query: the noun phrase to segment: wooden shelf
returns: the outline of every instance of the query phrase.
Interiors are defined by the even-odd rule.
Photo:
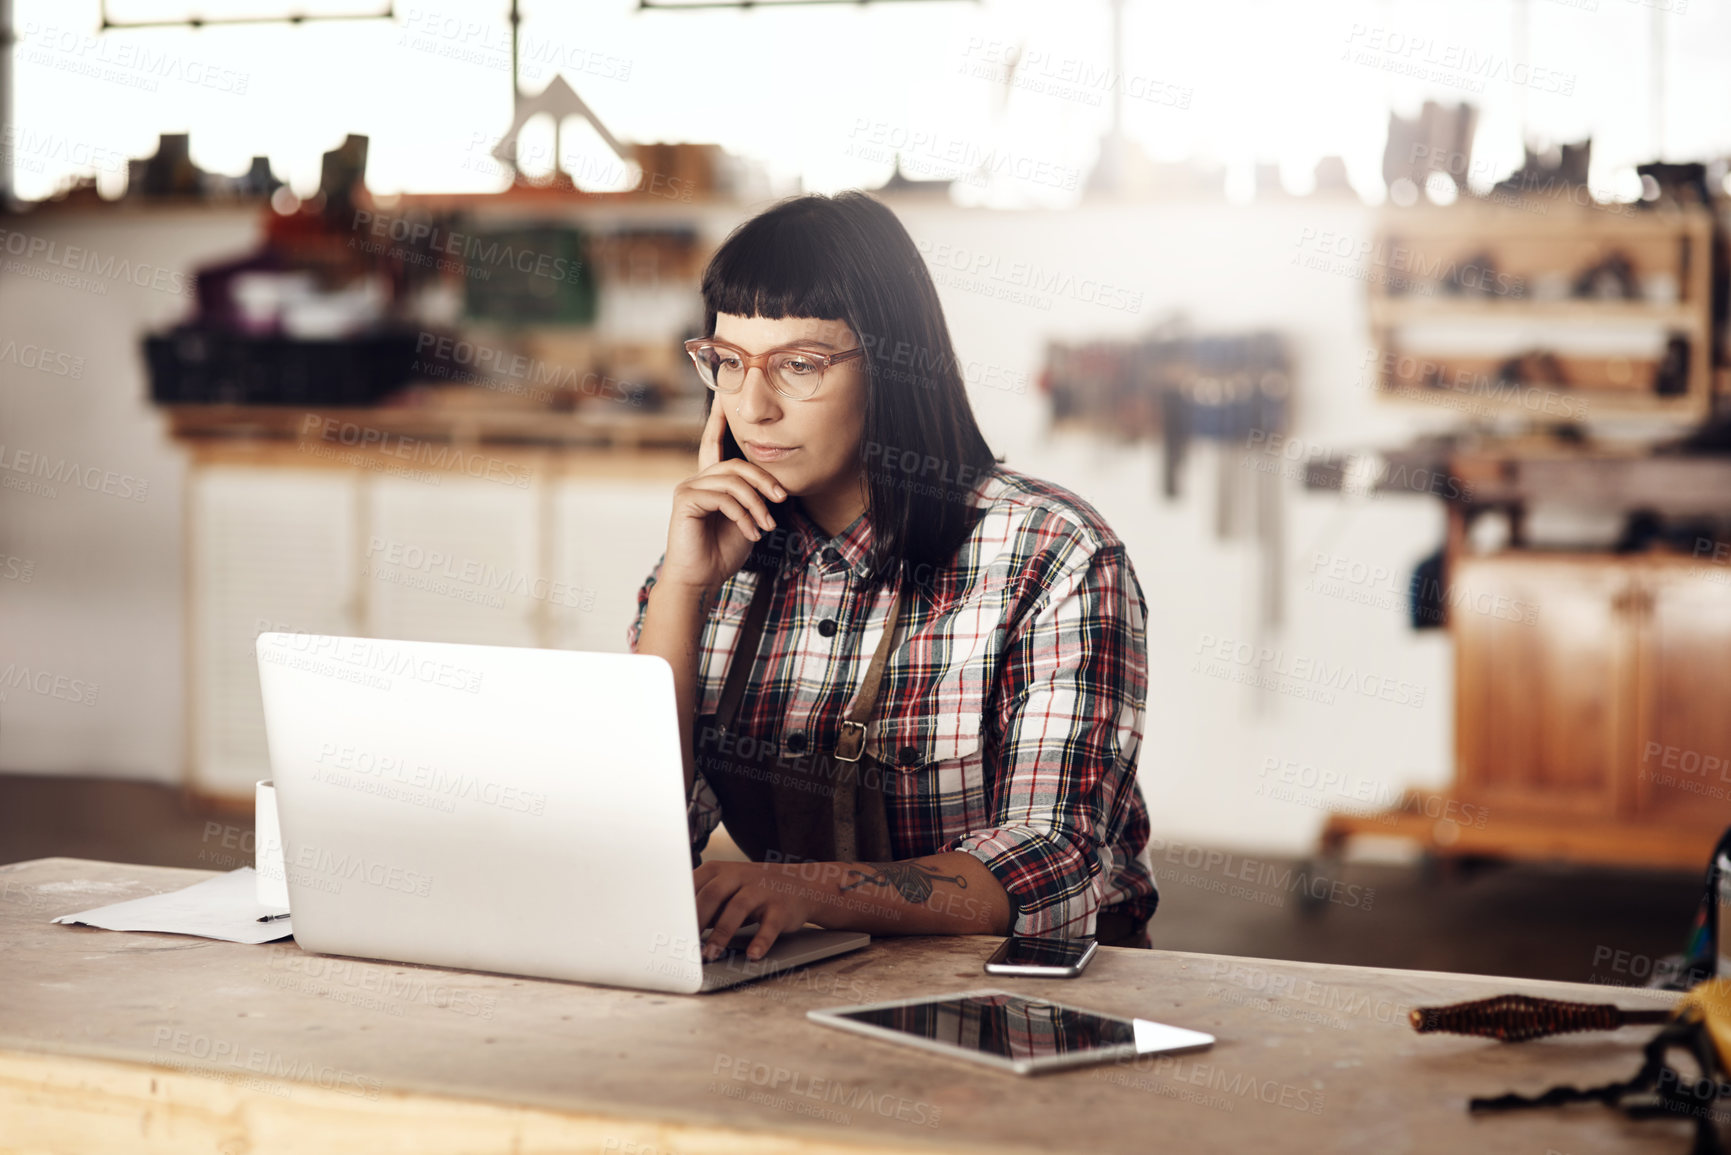
[[[1455,320],[1528,322],[1541,321],[1595,326],[1609,322],[1637,322],[1685,330],[1694,335],[1707,332],[1709,317],[1699,309],[1679,303],[1658,304],[1635,301],[1611,301],[1584,299],[1541,300],[1529,298],[1476,298],[1437,296],[1373,297],[1370,306],[1373,325],[1397,325]]]
[[[1380,211],[1383,227],[1406,235],[1451,238],[1466,235],[1485,242],[1511,237],[1576,238],[1589,231],[1594,235],[1627,239],[1663,237],[1711,220],[1707,209],[1674,207],[1646,208],[1628,204],[1579,204],[1566,200],[1535,197],[1519,201],[1467,198],[1449,206],[1419,205],[1406,208],[1391,206]]]
[[[1378,389],[1378,398],[1388,403],[1452,409],[1481,416],[1497,413],[1524,413],[1537,417],[1555,417],[1565,420],[1603,414],[1661,417],[1690,422],[1700,419],[1702,409],[1700,401],[1692,396],[1664,396],[1628,390],[1565,388],[1542,382],[1512,382],[1492,388],[1456,393],[1446,388],[1428,388],[1404,382]],[[1524,395],[1546,401],[1547,390],[1554,398],[1567,399],[1572,405],[1525,405],[1507,395]]]
[[[603,412],[617,407],[598,403],[569,412],[529,410],[454,410],[410,407],[352,408],[301,406],[180,405],[163,406],[171,436],[179,440],[228,439],[260,439],[315,443],[339,451],[367,451],[372,443],[386,437],[418,441],[534,446],[576,446],[634,449],[666,449],[696,452],[704,422],[700,414]],[[324,421],[338,422],[336,435],[320,436],[317,430],[333,428]],[[357,430],[354,438],[343,440],[350,428]]]
[[[1524,452],[1517,455],[1489,453],[1460,453],[1450,460],[1450,472],[1471,482],[1475,506],[1554,500],[1599,508],[1630,509],[1647,508],[1675,514],[1719,514],[1731,509],[1731,458],[1702,456],[1663,456],[1599,453],[1539,457]]]
[[[1703,421],[1711,414],[1715,385],[1711,299],[1713,217],[1703,210],[1648,210],[1578,205],[1564,200],[1519,206],[1470,201],[1446,208],[1390,209],[1380,215],[1373,252],[1392,275],[1367,281],[1369,326],[1377,355],[1376,393],[1384,399],[1443,406],[1484,416],[1525,416],[1536,421],[1586,422],[1598,414]],[[1518,326],[1549,328],[1558,338],[1597,328],[1641,325],[1688,340],[1688,362],[1680,391],[1661,395],[1655,390],[1664,350],[1649,354],[1588,351],[1533,340],[1529,352],[1549,354],[1567,386],[1540,381],[1500,384],[1501,366],[1512,354],[1489,340]],[[1560,278],[1568,285],[1612,255],[1624,260],[1637,283],[1654,275],[1672,280],[1678,300],[1666,302],[1621,299],[1533,297],[1532,285],[1541,278]],[[1415,325],[1481,325],[1488,339],[1482,349],[1427,349],[1424,335],[1408,335]],[[1466,273],[1505,292],[1494,297],[1443,294],[1444,282],[1468,279]],[[1406,361],[1418,361],[1446,385],[1439,389],[1396,371]],[[1389,293],[1396,273],[1407,291]]]

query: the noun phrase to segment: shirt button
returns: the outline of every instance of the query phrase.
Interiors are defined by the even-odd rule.
[[[794,731],[787,736],[786,745],[791,752],[798,754],[805,749],[807,740],[805,734],[801,731]]]
[[[918,749],[912,746],[905,746],[900,749],[898,755],[900,763],[904,766],[912,766],[918,763],[919,759],[919,753]]]
[[[819,623],[818,628],[819,633],[826,638],[834,636],[837,631],[837,627],[834,621],[829,619],[825,619]]]
[[[823,551],[822,558],[826,565],[836,565],[842,560],[840,552],[833,547],[828,547]]]

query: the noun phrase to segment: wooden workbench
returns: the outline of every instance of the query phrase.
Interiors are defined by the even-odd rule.
[[[53,916],[191,884],[207,872],[47,858],[0,868],[0,1151],[137,1152],[602,1153],[972,1151],[1207,1152],[1677,1152],[1687,1149],[1687,1126],[1671,1121],[1636,1124],[1595,1104],[1476,1119],[1464,1110],[1468,1096],[1622,1078],[1635,1071],[1648,1027],[1514,1045],[1412,1033],[1406,1008],[1514,991],[1651,1008],[1676,997],[1569,984],[1105,948],[1081,980],[1016,980],[981,973],[992,938],[892,939],[795,973],[709,996],[679,996],[307,955],[289,942],[256,946],[49,924]],[[1220,1042],[1205,1052],[1022,1078],[823,1028],[802,1017],[808,1008],[993,986],[1213,1032]]]

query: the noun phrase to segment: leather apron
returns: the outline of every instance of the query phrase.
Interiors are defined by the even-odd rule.
[[[926,851],[896,846],[887,821],[886,796],[895,794],[896,770],[864,751],[865,725],[876,707],[886,660],[894,648],[903,597],[898,589],[861,687],[845,716],[835,751],[807,751],[792,759],[781,755],[779,737],[765,740],[736,732],[733,723],[759,648],[775,583],[772,574],[762,574],[745,616],[715,712],[696,718],[696,765],[720,804],[723,826],[752,861],[888,862],[918,856]],[[1145,921],[1137,921],[1114,909],[1098,915],[1096,935],[1101,944],[1149,948]]]
[[[894,794],[894,769],[864,751],[866,724],[876,707],[885,665],[894,645],[903,599],[898,589],[860,689],[845,715],[835,750],[820,750],[812,743],[797,756],[782,755],[779,735],[763,739],[736,731],[734,719],[755,661],[776,582],[774,573],[761,574],[742,626],[715,712],[698,716],[695,739],[697,768],[720,804],[722,821],[730,836],[753,861],[892,861],[899,858],[887,821],[886,792]]]

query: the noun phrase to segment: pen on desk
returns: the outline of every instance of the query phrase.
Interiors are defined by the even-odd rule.
[[[284,912],[282,913],[264,916],[260,916],[257,921],[262,923],[276,921],[290,917],[290,912]]]

